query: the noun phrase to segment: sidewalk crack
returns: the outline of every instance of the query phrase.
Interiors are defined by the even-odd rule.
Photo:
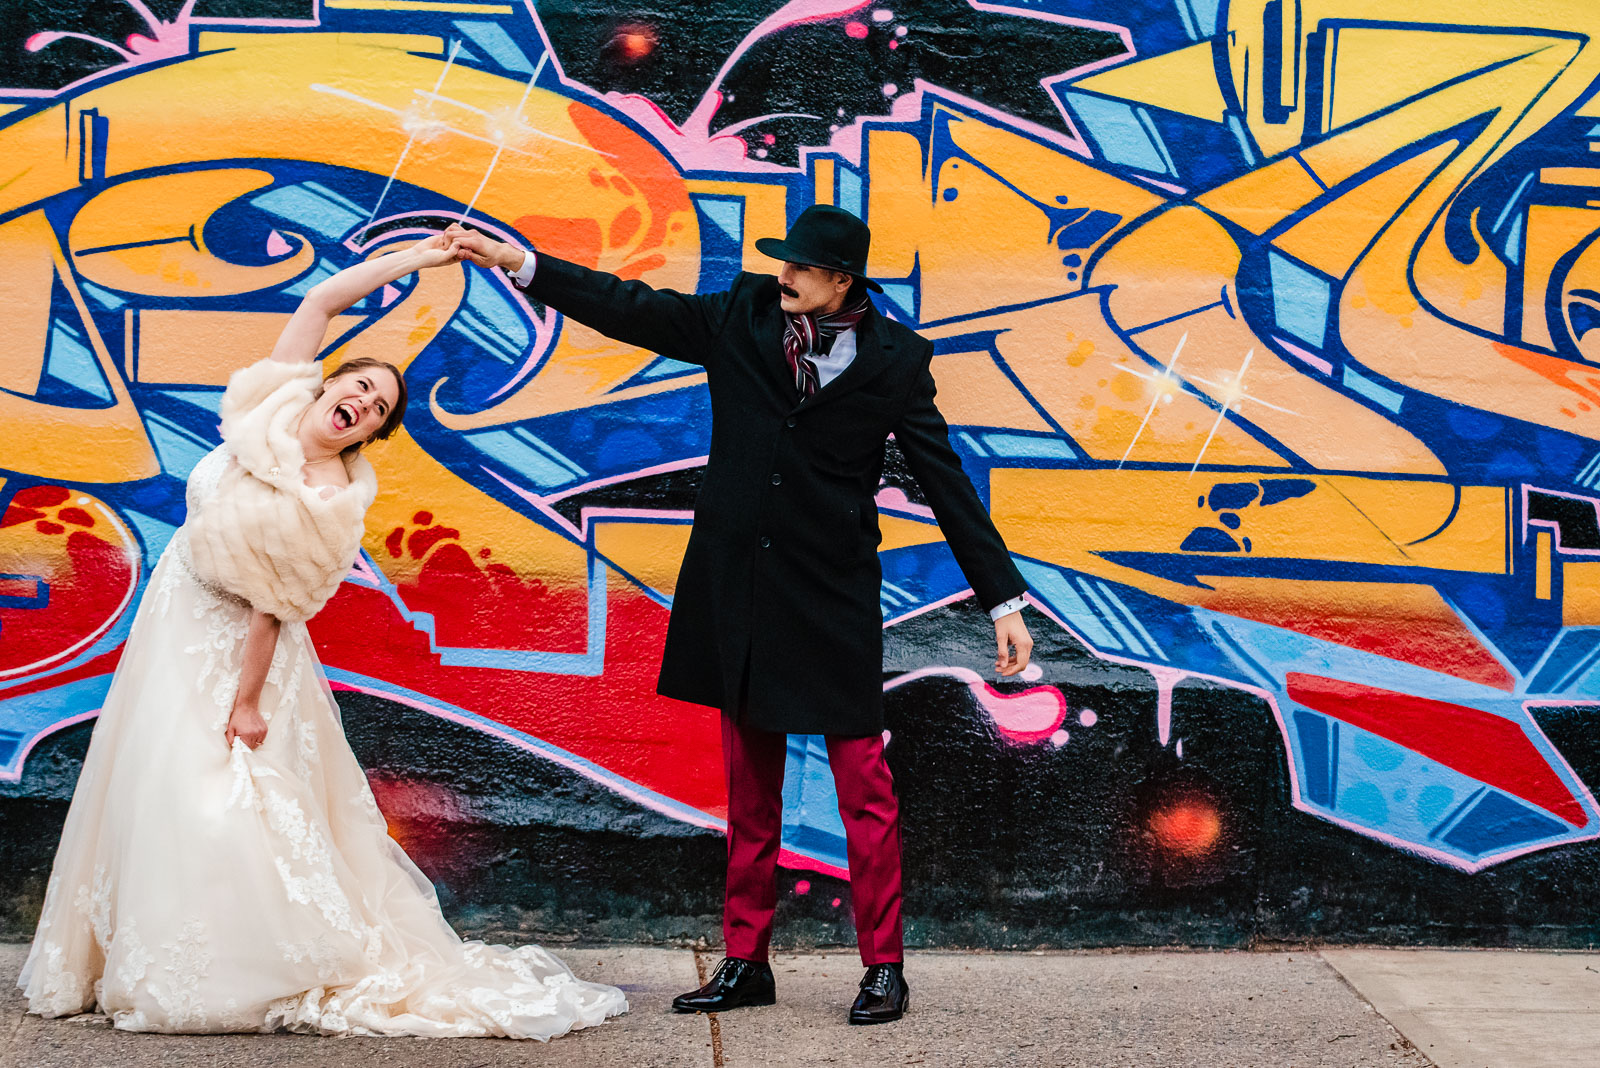
[[[706,1017],[708,1021],[712,1048],[714,1068],[724,1068],[724,1059],[719,1020],[717,1013],[707,1013]],[[708,957],[703,951],[694,950],[694,959],[698,977],[701,987],[709,982]]]

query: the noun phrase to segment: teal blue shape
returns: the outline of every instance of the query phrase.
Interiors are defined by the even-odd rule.
[[[292,223],[298,228],[311,228],[331,240],[340,239],[365,221],[365,214],[350,201],[316,183],[301,183],[271,189],[250,199],[252,206]]]
[[[1125,103],[1079,92],[1067,92],[1065,96],[1074,114],[1093,139],[1103,158],[1109,162],[1153,173],[1170,174],[1163,150],[1155,143],[1134,109]]]
[[[1449,787],[1441,784],[1432,784],[1425,787],[1419,794],[1415,803],[1415,808],[1418,819],[1422,824],[1433,825],[1438,821],[1455,801],[1457,793]]]
[[[44,373],[109,404],[114,400],[111,390],[97,359],[76,330],[59,321],[52,326]]]
[[[532,62],[498,23],[487,21],[457,20],[453,25],[504,69],[530,76],[534,69]]]
[[[80,281],[79,286],[84,293],[103,307],[110,309],[118,309],[125,305],[126,301],[112,292],[87,281]]]
[[[982,440],[995,455],[1006,457],[1064,460],[1075,459],[1077,454],[1065,441],[1055,437],[1000,433],[987,433],[982,435]]]
[[[1506,240],[1504,248],[1505,254],[1509,262],[1513,265],[1520,265],[1522,229],[1522,217],[1518,216],[1514,219]]]
[[[465,435],[467,439],[476,448],[516,470],[519,474],[543,488],[553,488],[571,483],[585,472],[532,435],[522,431],[492,430]]]
[[[147,560],[153,563],[165,549],[177,527],[141,512],[126,508],[122,513],[123,517],[134,527],[144,548]]]
[[[1399,412],[1403,401],[1403,395],[1396,391],[1387,388],[1360,373],[1347,364],[1342,370],[1342,381],[1346,387],[1364,396],[1392,412]]]
[[[1218,17],[1221,0],[1177,0],[1181,4],[1186,3],[1193,13],[1199,36],[1205,38],[1214,36],[1218,29]]]
[[[860,218],[864,213],[864,192],[861,176],[852,169],[841,164],[837,170],[838,198],[838,206]]]
[[[1085,638],[1098,649],[1121,651],[1125,646],[1102,622],[1097,612],[1092,609],[1059,571],[1026,560],[1018,560],[1017,564],[1027,582],[1028,587],[1070,625],[1078,629]]]
[[[1269,256],[1269,273],[1276,321],[1280,328],[1320,348],[1324,342],[1327,318],[1331,296],[1330,280],[1275,252]]]
[[[1351,742],[1355,753],[1367,766],[1379,771],[1391,771],[1399,767],[1405,760],[1405,751],[1395,744],[1377,735],[1360,731]]]
[[[159,415],[146,412],[146,427],[155,448],[163,470],[168,474],[186,480],[198,462],[211,451],[212,445],[199,439],[183,428]]]
[[[1339,810],[1344,814],[1359,820],[1371,827],[1382,828],[1388,821],[1388,805],[1378,787],[1369,782],[1357,782],[1344,787],[1339,794]]]
[[[742,200],[719,198],[703,198],[698,201],[699,208],[723,233],[735,242],[742,244],[744,225],[744,205]]]
[[[672,376],[693,372],[699,372],[701,368],[693,364],[665,357],[661,357],[638,374],[638,378],[651,379]]]
[[[224,391],[220,389],[199,389],[165,388],[159,391],[164,396],[201,409],[220,418],[220,410]]]
[[[916,311],[916,292],[914,287],[910,285],[900,285],[884,284],[882,288],[884,297],[906,315],[915,317]]]
[[[318,263],[304,276],[294,284],[285,288],[281,291],[284,295],[303,298],[313,286],[337,273],[339,268],[325,260],[319,259]]]

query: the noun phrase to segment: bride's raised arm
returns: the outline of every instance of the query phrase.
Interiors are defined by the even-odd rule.
[[[306,294],[282,332],[270,355],[273,359],[289,363],[311,362],[320,350],[329,325],[336,316],[382,286],[417,270],[457,262],[464,256],[459,250],[452,250],[450,241],[441,233],[416,243],[405,250],[382,255],[345,269],[315,285]]]

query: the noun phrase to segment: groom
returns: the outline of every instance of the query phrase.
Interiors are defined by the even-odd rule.
[[[782,263],[776,276],[741,273],[724,293],[687,295],[618,278],[452,226],[448,232],[465,256],[481,266],[503,268],[531,297],[608,336],[705,369],[713,413],[710,453],[671,612],[658,688],[666,696],[720,708],[729,810],[724,932],[727,956],[706,985],[673,1001],[679,1012],[714,1012],[776,1000],[768,958],[782,820],[781,799],[788,733],[824,735],[844,825],[859,951],[867,971],[848,1019],[855,1024],[898,1020],[910,1004],[903,969],[899,808],[884,754],[880,538],[875,504],[888,435],[894,436],[979,601],[995,621],[998,673],[1013,676],[1027,665],[1032,642],[1020,614],[1025,584],[950,445],[929,369],[933,346],[908,328],[877,313],[865,291],[881,289],[865,275],[870,234],[865,222],[834,206],[812,206],[801,213],[784,240],[760,239],[756,248]]]

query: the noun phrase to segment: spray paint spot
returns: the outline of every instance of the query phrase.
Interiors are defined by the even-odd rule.
[[[908,32],[908,28],[904,26],[896,27],[896,37],[905,37]]]
[[[900,42],[897,40],[891,40],[889,43],[889,48],[892,50],[897,50]]]
[[[837,897],[832,899],[831,906],[838,909],[842,903],[842,899]]]
[[[1021,671],[1018,677],[1024,681],[1031,682],[1037,681],[1042,678],[1043,672],[1042,667],[1035,663],[1031,663]]]
[[[763,140],[764,144],[770,146],[775,144],[776,138],[774,134],[769,133],[764,135]]]
[[[636,63],[653,53],[657,43],[657,36],[653,27],[636,24],[627,24],[620,27],[605,49],[623,62],[631,64]]]
[[[848,36],[854,39],[864,39],[868,33],[868,28],[865,24],[858,21],[851,21],[845,25],[845,31]]]
[[[878,8],[871,13],[872,20],[875,22],[886,22],[891,21],[894,17],[893,12],[887,9]]]
[[[811,889],[811,883],[807,880],[799,880],[795,885],[795,890],[797,894],[804,895],[809,893]]]
[[[888,83],[883,86],[883,94],[887,97],[892,97],[898,94],[899,90],[895,83]]]
[[[1052,745],[1058,748],[1065,745],[1069,740],[1069,732],[1063,729],[1059,729],[1050,735],[1049,739]]]
[[[1078,721],[1082,727],[1093,727],[1098,722],[1098,715],[1093,709],[1084,708],[1078,715]]]
[[[1189,857],[1200,856],[1210,851],[1217,843],[1221,835],[1222,826],[1220,814],[1211,802],[1200,800],[1186,800],[1154,810],[1149,819],[1149,828],[1160,846],[1170,852]]]

